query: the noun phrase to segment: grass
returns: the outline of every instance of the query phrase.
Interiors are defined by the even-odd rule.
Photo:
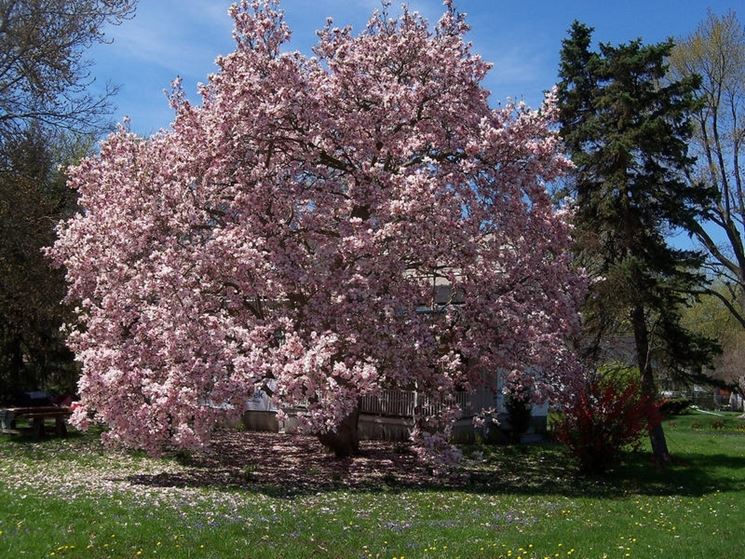
[[[165,558],[419,557],[506,558],[728,558],[741,556],[745,543],[745,424],[730,413],[722,417],[694,413],[666,421],[666,434],[676,463],[663,473],[652,469],[646,449],[627,453],[623,464],[604,478],[581,478],[563,449],[554,445],[508,447],[474,446],[465,449],[466,459],[459,474],[471,482],[461,487],[436,486],[411,487],[397,485],[394,476],[384,477],[377,486],[356,490],[337,485],[308,491],[253,483],[257,474],[249,464],[241,470],[246,482],[237,485],[141,483],[137,480],[160,480],[165,473],[182,471],[188,460],[152,459],[138,454],[106,453],[91,435],[36,441],[0,436],[0,557]]]

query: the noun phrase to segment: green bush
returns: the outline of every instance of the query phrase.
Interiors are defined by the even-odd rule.
[[[658,405],[659,412],[664,416],[667,417],[674,415],[681,415],[687,410],[692,403],[691,400],[684,398],[667,398],[660,401]]]
[[[602,379],[623,385],[636,384],[641,384],[641,378],[638,367],[630,366],[625,363],[618,361],[610,361],[600,365],[596,371]]]
[[[505,405],[508,416],[510,428],[510,438],[512,443],[516,444],[520,443],[521,435],[527,431],[530,425],[532,407],[529,402],[524,399],[518,398],[508,395],[505,401]]]

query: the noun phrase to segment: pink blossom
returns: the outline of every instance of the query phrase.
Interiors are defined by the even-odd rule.
[[[306,427],[315,432],[333,430],[362,397],[389,388],[407,388],[447,403],[457,389],[473,386],[501,370],[523,371],[536,393],[549,394],[574,367],[566,342],[578,326],[577,308],[585,280],[571,265],[567,215],[556,211],[544,186],[572,167],[562,155],[553,124],[556,112],[552,93],[538,111],[512,104],[493,110],[481,83],[489,68],[462,37],[469,27],[448,1],[445,14],[433,31],[420,15],[405,8],[397,21],[374,13],[362,35],[328,25],[320,31],[314,59],[282,49],[291,34],[275,1],[241,1],[231,8],[237,50],[217,60],[219,69],[201,89],[202,105],[189,104],[176,81],[170,101],[177,114],[170,129],[144,139],[121,127],[102,144],[100,153],[69,170],[70,186],[78,190],[81,212],[59,226],[59,239],[49,254],[68,270],[69,300],[78,304],[78,322],[68,340],[83,365],[77,425],[85,425],[88,410],[108,426],[111,442],[155,451],[167,445],[203,445],[220,418],[240,415],[255,388],[270,390],[279,406],[307,406]],[[441,448],[443,428],[454,416],[447,415],[417,429],[424,448]],[[433,305],[438,275],[465,303]]]

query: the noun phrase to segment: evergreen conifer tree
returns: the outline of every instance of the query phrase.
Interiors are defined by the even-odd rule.
[[[592,340],[588,355],[597,357],[600,343],[606,333],[632,333],[644,394],[656,398],[655,366],[677,375],[697,376],[715,348],[712,341],[686,330],[681,324],[681,310],[690,300],[690,294],[707,281],[701,270],[703,255],[698,252],[670,247],[666,235],[677,228],[691,229],[689,225],[702,217],[714,194],[709,189],[685,181],[685,172],[693,162],[687,151],[691,130],[690,118],[697,105],[695,77],[676,81],[666,80],[666,61],[674,44],[670,41],[645,46],[639,39],[620,45],[601,44],[598,51],[591,50],[592,29],[575,21],[561,51],[559,99],[563,140],[577,167],[571,186],[578,207],[575,219],[578,259],[601,280],[593,291],[584,312],[588,338]],[[654,458],[659,463],[670,461],[662,425],[649,425]]]

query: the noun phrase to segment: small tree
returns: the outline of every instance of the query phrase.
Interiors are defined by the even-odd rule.
[[[660,422],[660,418],[653,401],[641,392],[640,383],[617,377],[593,374],[581,381],[576,383],[569,395],[569,400],[563,408],[563,414],[555,427],[556,438],[566,444],[579,463],[581,472],[592,474],[601,474],[618,461],[621,453],[626,447],[637,445],[645,428]]]
[[[492,111],[480,83],[489,68],[462,38],[468,27],[450,4],[433,32],[420,16],[405,9],[398,20],[375,12],[361,36],[327,23],[311,58],[280,50],[291,34],[275,2],[242,2],[232,7],[237,51],[218,59],[219,70],[202,89],[202,106],[190,104],[177,86],[171,99],[177,115],[171,129],[146,140],[121,129],[103,144],[100,154],[70,171],[84,211],[62,225],[52,255],[69,270],[70,297],[80,301],[79,327],[69,339],[85,369],[80,388],[83,404],[75,416],[82,424],[89,410],[110,426],[109,439],[154,451],[168,444],[186,446],[204,443],[218,417],[241,414],[253,389],[260,386],[283,407],[301,407],[303,425],[341,456],[357,448],[356,420],[360,398],[388,388],[414,388],[432,401],[454,406],[454,392],[500,369],[533,369],[537,389],[546,391],[573,368],[564,340],[575,331],[583,278],[572,270],[567,223],[554,209],[544,186],[568,169],[551,126],[555,113],[551,96],[538,112],[516,104]],[[419,432],[429,448],[437,448],[430,417]],[[444,284],[453,296],[443,302],[436,295]],[[456,293],[465,294],[465,304],[455,304]]]
[[[706,289],[716,295],[704,295],[696,303],[686,310],[683,316],[686,326],[694,331],[717,341],[721,348],[721,354],[714,359],[711,371],[707,371],[706,376],[710,378],[711,383],[726,387],[730,389],[739,390],[738,384],[741,379],[745,379],[745,331],[730,310],[731,306],[737,308],[741,306],[740,302],[734,299],[729,287],[717,281]]]

